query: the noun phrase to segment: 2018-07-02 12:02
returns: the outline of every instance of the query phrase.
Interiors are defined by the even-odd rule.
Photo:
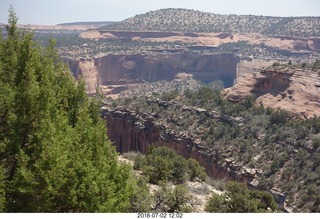
[[[183,213],[137,213],[137,218],[183,218]]]

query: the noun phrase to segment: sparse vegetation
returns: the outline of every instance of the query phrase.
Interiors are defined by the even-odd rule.
[[[234,182],[227,182],[225,194],[221,195],[216,194],[212,194],[206,205],[205,210],[208,212],[231,213],[236,213],[234,212],[242,213],[246,212],[249,213],[276,212],[278,209],[277,205],[274,200],[270,193],[266,192],[258,191],[251,191],[247,188],[245,184],[242,184]]]
[[[148,30],[159,31],[171,31],[194,32],[223,32],[232,33],[236,32],[249,33],[256,33],[267,34],[277,36],[298,36],[303,37],[320,36],[320,21],[319,17],[274,17],[245,15],[222,15],[186,9],[170,9],[162,9],[135,16],[127,19],[117,24],[103,27],[100,29],[107,30],[129,30],[144,31]]]

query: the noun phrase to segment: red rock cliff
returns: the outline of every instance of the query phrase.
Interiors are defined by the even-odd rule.
[[[246,182],[250,182],[256,177],[256,172],[251,172],[241,168],[240,166],[232,165],[232,163],[226,160],[225,165],[219,165],[214,158],[215,157],[206,147],[196,144],[192,139],[187,136],[183,138],[178,137],[172,132],[158,125],[156,121],[152,117],[137,115],[133,112],[127,111],[115,111],[104,109],[102,113],[107,122],[107,131],[109,138],[117,147],[117,151],[121,153],[132,151],[146,153],[150,145],[154,145],[155,147],[164,146],[174,149],[179,154],[187,158],[194,158],[205,168],[208,175],[215,178],[226,178]]]
[[[84,60],[76,62],[72,62],[71,69],[76,77],[82,76],[86,82],[87,88],[87,92],[92,93],[96,91],[95,89],[101,85],[111,85],[136,83],[146,81],[152,82],[160,80],[173,80],[176,74],[183,72],[193,74],[194,79],[209,82],[218,79],[220,79],[224,81],[226,87],[232,86],[236,76],[238,58],[231,54],[202,55],[188,54],[162,55],[108,55],[100,58]]]

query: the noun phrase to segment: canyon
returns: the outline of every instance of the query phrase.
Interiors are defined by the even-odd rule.
[[[231,87],[236,79],[237,72],[238,58],[232,54],[199,55],[185,53],[187,54],[169,54],[147,55],[140,54],[130,55],[109,55],[98,58],[86,59],[75,61],[69,60],[69,65],[71,70],[76,78],[82,77],[86,85],[86,93],[95,94],[99,90],[104,90],[106,94],[115,94],[126,89],[126,85],[148,82],[155,82],[161,80],[170,81],[174,79],[178,73],[187,73],[192,75],[194,79],[207,83],[218,79],[224,82],[225,87]]]
[[[214,160],[214,156],[208,148],[201,145],[197,140],[187,135],[183,135],[179,136],[168,127],[163,127],[157,123],[155,115],[149,115],[145,114],[139,115],[132,111],[123,110],[119,109],[113,110],[106,107],[101,107],[102,116],[107,120],[107,130],[109,138],[117,146],[117,150],[120,154],[127,152],[134,151],[146,154],[150,145],[159,146],[166,146],[174,149],[179,154],[187,158],[195,158],[201,165],[205,167],[207,174],[212,177],[220,179],[226,178],[246,182],[252,182],[256,175],[259,175],[259,170],[255,170],[241,169],[241,167],[236,165],[230,160],[225,160],[224,165],[220,165]],[[230,122],[237,121],[232,118],[221,116],[214,117],[225,122]],[[188,110],[195,111],[195,113],[201,113],[202,109],[193,109],[189,108]],[[157,104],[168,104],[158,100]]]
[[[255,105],[288,110],[295,116],[306,119],[319,114],[318,106],[319,86],[318,72],[309,67],[301,69],[301,63],[306,59],[314,60],[314,55],[319,53],[319,41],[315,38],[279,37],[262,36],[258,34],[228,33],[191,33],[147,31],[143,32],[117,31],[101,31],[95,30],[81,33],[78,38],[96,42],[120,42],[127,43],[124,48],[131,44],[136,46],[120,52],[101,53],[90,57],[68,60],[71,69],[75,77],[84,79],[87,93],[92,94],[101,94],[112,98],[125,97],[129,99],[134,95],[121,96],[120,94],[131,89],[131,86],[174,80],[182,73],[204,83],[221,80],[226,88],[222,93],[224,98],[233,102],[239,102],[251,95],[255,97]],[[194,126],[191,136],[188,128],[181,126],[178,132],[171,126],[170,122],[180,124],[180,120],[185,120],[189,117],[181,115],[177,118],[169,113],[166,117],[160,118],[158,114],[146,110],[144,105],[138,105],[130,110],[119,107],[114,109],[105,106],[100,109],[106,122],[108,136],[121,154],[132,151],[147,153],[149,145],[170,147],[186,158],[194,158],[205,168],[208,175],[216,179],[236,180],[248,184],[250,188],[268,190],[283,210],[289,212],[302,210],[297,206],[301,198],[294,199],[292,194],[285,193],[286,183],[282,181],[282,171],[285,171],[285,167],[273,175],[276,181],[265,187],[266,178],[271,181],[267,170],[262,168],[263,165],[256,165],[261,157],[268,156],[267,147],[259,149],[267,151],[254,154],[249,162],[234,157],[234,152],[239,153],[239,147],[244,141],[237,139],[237,143],[228,142],[225,149],[217,150],[214,145],[221,143],[204,144],[201,131],[209,132],[199,124]],[[226,125],[235,126],[242,130],[244,121],[240,118],[223,115],[213,109],[205,109],[188,106],[175,106],[198,116],[203,114]],[[248,143],[254,151],[263,140],[265,134],[263,128],[255,134],[255,143]],[[147,99],[148,105],[154,103],[165,110],[169,103],[165,101]],[[146,99],[151,97],[153,92],[139,92],[136,97],[147,95]],[[221,45],[233,45],[228,50],[221,52],[218,48]],[[298,149],[290,155],[288,163],[295,159]],[[283,66],[277,68],[269,68],[276,62]],[[274,160],[262,160],[269,167]],[[302,150],[313,151],[307,143]],[[290,61],[296,65],[288,66],[288,56]],[[148,47],[148,42],[153,42],[155,46]],[[140,50],[139,45],[147,46]],[[83,48],[90,47],[82,44]],[[241,44],[244,40],[248,44]]]
[[[307,26],[316,27],[320,25],[319,18],[309,20],[304,18],[292,19],[273,18],[248,16],[238,17],[231,15],[222,19],[216,19],[216,15],[208,15],[208,19],[192,19],[173,16],[169,23],[160,11],[159,17],[146,15],[146,21],[151,20],[151,23],[142,22],[139,16],[121,23],[125,29],[121,30],[121,26],[113,25],[109,29],[94,25],[82,26],[59,25],[54,27],[36,26],[31,28],[46,36],[65,32],[58,45],[61,59],[67,62],[74,77],[85,81],[85,91],[92,97],[102,101],[105,105],[101,107],[101,113],[106,122],[108,138],[112,141],[118,152],[122,154],[131,151],[147,153],[150,145],[170,147],[186,158],[194,158],[203,166],[210,177],[218,179],[235,180],[246,183],[252,188],[267,190],[272,193],[281,208],[287,211],[308,211],[320,201],[320,196],[311,196],[319,191],[319,156],[320,148],[319,127],[320,67],[308,65],[319,58],[320,47],[319,28],[312,28],[306,33]],[[133,95],[129,91],[127,96],[120,96],[136,86],[155,84],[164,92],[171,91],[164,82],[178,81],[183,83],[185,95],[156,92],[149,88]],[[222,81],[224,89],[216,98],[213,90],[195,95],[191,93],[203,85],[217,80]],[[283,120],[277,121],[284,115],[268,107],[290,111],[290,115]],[[192,21],[205,23],[203,27],[192,24]],[[175,26],[169,25],[173,20],[177,21]],[[177,83],[169,85],[177,90]],[[177,11],[167,10],[169,15]],[[179,14],[185,14],[183,10],[178,10]],[[231,20],[231,26],[224,25]],[[292,121],[292,116],[300,118]],[[198,12],[190,11],[198,16]],[[203,28],[195,30],[191,28]]]
[[[136,106],[128,107],[130,103],[113,107],[106,105],[101,108],[101,112],[107,123],[107,132],[110,139],[117,148],[117,152],[122,153],[133,151],[147,153],[149,145],[170,147],[186,158],[194,158],[205,168],[208,175],[216,179],[222,179],[235,180],[246,183],[251,187],[257,189],[267,189],[262,186],[262,178],[267,175],[268,170],[260,168],[264,165],[256,165],[244,164],[242,160],[235,158],[232,151],[239,149],[238,141],[233,149],[232,140],[220,149],[215,148],[216,141],[204,143],[208,138],[202,136],[209,132],[204,121],[212,120],[231,127],[238,127],[242,130],[246,130],[244,123],[255,123],[239,115],[229,116],[214,108],[202,108],[198,106],[183,105],[184,101],[180,101],[179,95],[175,100],[167,101],[145,96],[146,105],[138,101]],[[232,102],[239,102],[252,94],[255,98],[255,104],[259,109],[259,106],[284,109],[289,111],[294,116],[305,119],[311,118],[315,115],[319,115],[319,78],[318,71],[310,66],[303,68],[286,64],[282,65],[278,64],[258,71],[254,73],[238,77],[235,85],[222,91],[222,96]],[[286,171],[284,166],[282,170],[275,174],[278,179],[268,190],[275,198],[280,207],[286,211],[290,212],[297,207],[291,205],[293,198],[287,199],[288,194],[279,189],[286,186],[281,180],[282,171]],[[286,158],[288,163],[293,161],[300,150],[313,154],[318,150],[309,143],[299,147],[295,144],[299,141],[288,141],[284,147],[288,149],[288,144],[297,148]],[[256,129],[251,129],[246,135],[252,134],[252,130],[257,130],[254,142],[250,142],[248,147],[257,148],[258,144],[263,144],[263,139],[268,137],[264,130],[264,125]],[[255,163],[264,156],[264,152],[257,150],[250,160]],[[189,114],[192,121],[185,127],[184,123]],[[244,69],[252,63],[242,63]],[[266,164],[270,165],[273,160],[265,160]],[[258,120],[265,120],[263,116],[257,116]],[[266,150],[268,143],[265,147],[261,146],[261,150]],[[285,143],[280,141],[275,144],[281,145]],[[314,138],[311,134],[308,138]]]
[[[218,161],[217,154],[208,147],[201,144],[198,139],[187,135],[177,133],[168,126],[160,124],[156,115],[152,115],[144,113],[140,114],[120,108],[112,109],[104,105],[101,109],[102,116],[107,122],[107,131],[109,138],[117,147],[117,151],[121,154],[132,151],[146,154],[151,145],[156,147],[165,146],[173,149],[179,154],[186,158],[194,158],[205,168],[207,175],[215,179],[234,180],[248,184],[248,186],[254,189],[261,189],[259,186],[259,178],[263,171],[255,168],[250,168],[231,158],[226,157],[222,153],[220,156],[225,157],[222,162]],[[184,106],[182,108],[196,114],[204,113],[211,117],[226,123],[241,123],[241,119],[217,114],[215,111],[210,112],[203,109]],[[286,195],[276,188],[272,188],[268,190],[274,197],[280,208],[287,212],[291,212],[292,208],[286,200]],[[170,103],[159,100],[147,100],[157,104],[166,108]]]
[[[222,80],[225,88],[230,88],[244,76],[249,76],[263,68],[269,66],[274,62],[287,62],[289,56],[293,62],[302,63],[305,59],[314,60],[320,49],[319,39],[315,37],[269,36],[256,33],[209,33],[162,31],[140,31],[110,30],[92,29],[79,34],[78,39],[86,42],[79,47],[79,51],[87,51],[78,59],[66,58],[73,73],[76,78],[83,78],[86,85],[86,92],[90,94],[100,93],[116,99],[121,92],[127,90],[132,85],[144,84],[145,82],[172,81],[178,73],[190,73],[195,80],[207,83],[217,80]],[[111,48],[110,52],[103,51]],[[93,52],[100,51],[100,53]]]
[[[286,26],[283,31],[278,25],[268,18],[262,18],[260,23],[271,22],[271,26],[259,32],[254,28],[262,26],[242,25],[246,30],[224,31],[225,24],[211,32],[211,25],[201,31],[194,31],[192,26],[188,29],[180,30],[181,25],[177,24],[174,29],[166,28],[166,22],[154,28],[136,28],[147,23],[135,18],[116,25],[88,30],[79,34],[70,44],[59,47],[63,58],[67,61],[75,78],[84,80],[86,92],[93,96],[97,94],[104,96],[107,103],[109,97],[121,99],[128,102],[141,98],[146,98],[150,108],[140,103],[130,109],[120,107],[112,108],[105,106],[101,108],[102,114],[106,121],[108,135],[120,154],[132,151],[147,153],[149,145],[171,147],[186,158],[195,158],[206,170],[207,174],[213,178],[235,180],[247,183],[251,188],[268,190],[275,198],[282,209],[289,212],[310,209],[311,202],[300,208],[301,198],[306,192],[308,184],[302,189],[296,188],[302,181],[296,181],[299,177],[288,179],[295,183],[290,189],[284,175],[287,171],[286,166],[295,162],[300,151],[308,151],[309,159],[316,150],[312,148],[313,135],[299,146],[295,137],[282,137],[289,142],[276,141],[275,148],[263,142],[269,140],[264,126],[259,126],[269,115],[258,116],[246,121],[240,116],[232,117],[210,108],[204,109],[193,106],[176,105],[171,108],[182,108],[182,111],[173,109],[161,118],[153,110],[166,111],[170,101],[155,100],[150,97],[161,94],[158,90],[165,92],[171,91],[165,82],[173,82],[171,86],[178,90],[175,80],[183,75],[192,80],[183,82],[186,89],[192,83],[192,90],[201,85],[196,82],[208,83],[218,80],[222,81],[225,89],[222,93],[223,97],[231,102],[238,103],[250,96],[255,97],[255,105],[288,110],[294,116],[307,119],[315,115],[319,116],[319,73],[309,68],[301,68],[301,63],[311,63],[319,58],[320,42],[317,31],[304,32],[292,22],[291,29]],[[246,135],[235,140],[209,142],[208,132],[212,129],[214,134],[226,126],[230,127],[229,132],[234,127],[240,132],[247,131]],[[269,173],[270,167],[281,154],[285,161],[274,174]],[[203,116],[220,122],[217,129],[215,121],[209,129],[206,122],[192,115]],[[275,62],[285,65],[289,62],[300,67],[270,68]],[[239,23],[245,23],[253,17],[242,17]],[[249,158],[240,154],[242,149],[250,154]],[[284,127],[284,133],[292,134],[292,129]],[[138,92],[130,92],[140,86],[146,86]],[[151,16],[146,16],[146,20],[159,21]],[[268,133],[278,139],[277,133]],[[244,127],[246,122],[253,127]],[[229,28],[239,27],[238,24]],[[193,124],[186,127],[185,123]],[[190,114],[183,114],[186,110]],[[154,86],[160,89],[149,88]],[[301,21],[306,22],[302,17]],[[252,141],[247,139],[252,137]]]

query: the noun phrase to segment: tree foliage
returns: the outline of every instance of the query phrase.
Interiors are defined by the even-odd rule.
[[[177,154],[173,149],[165,147],[159,147],[155,148],[151,146],[148,154],[144,157],[141,155],[136,156],[134,166],[135,170],[136,169],[142,170],[144,175],[148,178],[150,183],[158,184],[162,182],[170,181],[176,184],[181,184],[185,182],[190,179],[191,180],[200,179],[198,180],[204,181],[206,177],[206,174],[203,169],[196,160],[192,159],[187,160],[180,155]]]
[[[215,193],[213,193],[207,202],[205,207],[205,211],[210,212],[215,212],[224,213],[228,212],[229,209],[226,197],[223,195],[219,195]]]
[[[129,210],[132,197],[132,186],[129,168],[118,164],[116,151],[106,136],[105,123],[99,116],[99,109],[97,103],[85,95],[83,82],[76,82],[65,64],[59,61],[54,41],[52,39],[46,48],[41,47],[33,41],[32,33],[19,33],[16,26],[18,17],[10,7],[7,29],[7,39],[0,38],[0,177],[0,210],[8,212],[121,212]]]
[[[268,212],[275,211],[278,209],[276,204],[271,194],[267,192],[255,190],[249,190],[245,184],[234,182],[228,182],[226,186],[226,191],[224,195],[213,194],[209,199],[206,205],[205,210],[208,212],[218,212],[222,213],[226,212],[231,213],[243,213]]]
[[[204,169],[195,159],[191,158],[189,159],[188,160],[188,164],[189,172],[188,170],[189,176],[191,181],[198,179],[201,181],[205,181],[207,176]]]
[[[141,176],[137,179],[139,180],[132,180],[133,184],[132,194],[133,192],[133,194],[131,198],[131,206],[129,210],[131,212],[150,212],[151,210],[152,197],[149,192],[149,188],[147,186],[147,180],[142,176]]]
[[[168,184],[162,184],[161,188],[155,193],[154,197],[155,201],[155,205],[154,209],[157,210],[164,212],[189,212],[193,209],[189,206],[187,204],[190,198],[190,196],[187,189],[184,185],[178,185],[173,188]]]

